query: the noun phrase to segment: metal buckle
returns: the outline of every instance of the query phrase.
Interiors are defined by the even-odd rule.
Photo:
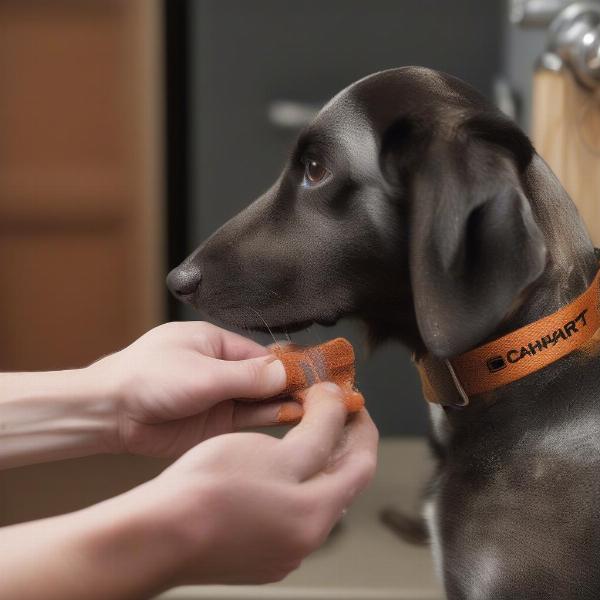
[[[449,359],[445,359],[445,363],[451,375],[452,379],[459,394],[463,402],[464,403],[455,406],[464,407],[469,404],[469,398],[464,389]]]

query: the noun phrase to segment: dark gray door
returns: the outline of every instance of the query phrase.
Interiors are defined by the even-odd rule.
[[[294,2],[279,0],[193,0],[190,13],[192,113],[191,150],[191,187],[192,205],[188,236],[191,249],[268,187],[278,173],[296,132],[272,123],[268,109],[275,102],[282,100],[319,105],[351,82],[371,72],[412,63],[440,69],[462,78],[489,95],[500,60],[500,43],[503,14],[503,0],[395,0],[339,0]],[[313,343],[343,334],[352,340],[359,354],[359,385],[383,434],[418,434],[426,430],[426,411],[417,377],[407,352],[396,344],[384,347],[369,356],[359,327],[343,323],[334,329],[316,329],[293,336],[299,343]]]

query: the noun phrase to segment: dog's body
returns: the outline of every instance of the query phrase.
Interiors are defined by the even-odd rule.
[[[592,343],[526,378],[473,398],[467,408],[455,409],[458,392],[443,361],[557,310],[587,289],[598,268],[593,246],[569,197],[520,131],[475,91],[456,79],[430,70],[410,67],[383,72],[359,81],[336,96],[303,134],[275,186],[216,233],[168,277],[174,293],[229,324],[257,329],[290,330],[351,315],[366,321],[375,340],[390,336],[401,340],[415,351],[432,402],[434,446],[440,461],[426,508],[435,558],[450,599],[600,599],[600,350]]]

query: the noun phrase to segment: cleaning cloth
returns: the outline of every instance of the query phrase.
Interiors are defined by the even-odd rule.
[[[343,390],[346,409],[350,413],[357,412],[364,407],[364,399],[362,395],[355,387],[355,358],[353,348],[349,341],[343,338],[336,339],[314,346],[301,346],[290,344],[273,348],[273,352],[283,364],[287,375],[287,389],[281,394],[290,397],[301,405],[304,401],[308,388],[317,383],[326,381],[335,383]],[[294,411],[281,410],[278,419],[280,423],[298,421],[298,413]]]

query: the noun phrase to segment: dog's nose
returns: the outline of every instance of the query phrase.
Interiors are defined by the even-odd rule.
[[[169,273],[166,280],[167,286],[174,296],[181,300],[187,301],[191,300],[197,289],[201,279],[201,273],[198,267],[191,265],[180,265]]]

